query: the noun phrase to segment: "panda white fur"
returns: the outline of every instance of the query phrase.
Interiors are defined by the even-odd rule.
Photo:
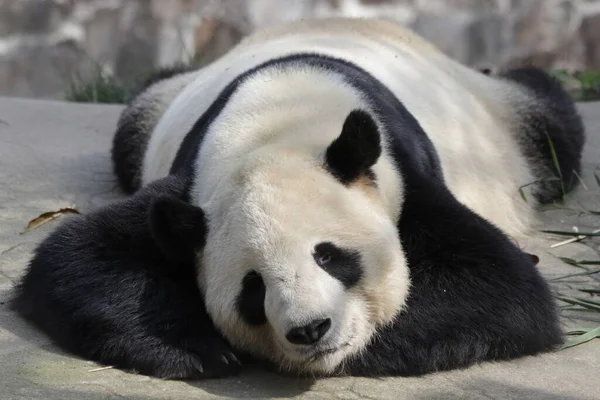
[[[113,147],[113,160],[120,185],[134,196],[62,226],[39,247],[18,292],[15,307],[49,333],[62,346],[87,358],[156,376],[182,378],[231,375],[239,371],[238,358],[267,359],[280,369],[313,374],[408,375],[467,366],[479,361],[507,359],[550,350],[562,340],[552,296],[531,260],[508,237],[526,234],[533,223],[535,203],[555,200],[575,185],[584,138],[582,124],[568,95],[545,72],[522,68],[488,76],[454,62],[424,40],[391,22],[356,19],[326,19],[289,23],[253,34],[217,61],[197,71],[168,71],[147,83],[122,113]],[[536,181],[528,203],[521,199],[518,188]],[[549,143],[553,145],[560,168],[555,167]]]

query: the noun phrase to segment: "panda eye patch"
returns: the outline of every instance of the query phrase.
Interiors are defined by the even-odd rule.
[[[357,284],[362,274],[360,252],[343,249],[329,242],[324,242],[316,245],[313,252],[313,257],[317,265],[327,272],[333,277],[337,279],[348,288]]]
[[[242,318],[248,325],[255,326],[259,326],[265,324],[267,320],[264,307],[264,303],[266,291],[265,285],[261,275],[254,271],[250,271],[244,276],[242,283],[242,289],[237,298],[236,305],[239,313]]]

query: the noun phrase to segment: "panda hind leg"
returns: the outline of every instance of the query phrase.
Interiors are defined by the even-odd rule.
[[[529,99],[526,106],[521,103],[516,109],[516,113],[519,118],[521,128],[518,134],[518,138],[521,149],[539,182],[532,186],[534,196],[543,204],[559,200],[566,194],[575,188],[579,181],[578,176],[581,171],[581,159],[585,138],[585,129],[573,99],[557,79],[540,69],[532,67],[522,67],[499,72],[499,77],[516,83],[525,89]]]
[[[141,185],[142,165],[145,151],[152,132],[159,119],[167,108],[170,103],[191,78],[191,70],[185,67],[172,67],[160,69],[146,79],[136,90],[118,119],[117,128],[113,137],[111,152],[113,170],[117,178],[120,187],[126,194],[131,194],[137,191]]]

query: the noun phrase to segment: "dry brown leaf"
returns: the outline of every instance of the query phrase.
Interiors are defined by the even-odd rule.
[[[20,234],[24,234],[39,227],[40,226],[53,220],[63,215],[68,214],[79,214],[81,213],[74,208],[68,207],[56,211],[52,211],[44,213],[33,219],[29,222],[25,230]]]

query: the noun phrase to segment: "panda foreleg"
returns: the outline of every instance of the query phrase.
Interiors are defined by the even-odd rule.
[[[207,378],[234,375],[240,371],[240,365],[228,344],[214,326],[205,309],[203,299],[197,284],[195,267],[189,257],[167,258],[157,244],[148,222],[148,210],[153,201],[163,195],[181,197],[183,184],[173,176],[149,185],[130,198],[84,215],[74,216],[62,224],[37,247],[28,269],[17,288],[12,307],[43,331],[61,348],[84,358],[126,370],[133,370],[142,374],[171,379]]]

